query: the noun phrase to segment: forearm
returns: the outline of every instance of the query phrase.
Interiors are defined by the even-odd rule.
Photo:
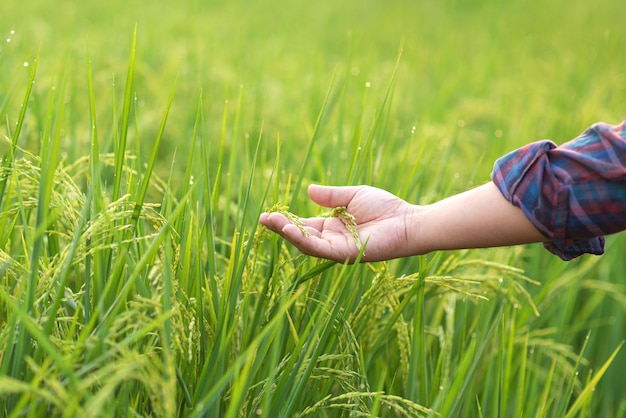
[[[493,183],[488,183],[430,205],[416,207],[410,222],[416,230],[413,235],[409,229],[408,234],[411,238],[411,246],[416,254],[423,254],[431,251],[504,246],[540,242],[547,240],[530,222],[520,209],[508,202]]]

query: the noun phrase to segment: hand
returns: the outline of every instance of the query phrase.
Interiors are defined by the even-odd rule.
[[[416,207],[386,191],[368,186],[328,186],[310,185],[308,191],[310,198],[319,205],[330,208],[345,206],[348,213],[354,216],[359,237],[365,248],[361,261],[380,261],[414,254],[409,247],[410,237],[415,231],[411,231]],[[311,234],[307,236],[279,212],[262,213],[259,222],[288,240],[303,253],[340,262],[354,262],[359,253],[354,237],[346,227],[342,219],[331,217],[326,218],[318,217],[301,219],[305,229]]]

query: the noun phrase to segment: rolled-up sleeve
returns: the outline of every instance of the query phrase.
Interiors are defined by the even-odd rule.
[[[604,236],[626,229],[626,121],[618,125],[599,123],[595,124],[578,137],[560,146],[549,140],[534,142],[503,156],[495,162],[491,178],[506,199],[521,209],[528,219],[547,239],[543,246],[566,261],[587,253],[601,255],[604,251]]]

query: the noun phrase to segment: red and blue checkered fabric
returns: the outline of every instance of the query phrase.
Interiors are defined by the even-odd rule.
[[[549,140],[534,142],[503,156],[495,162],[492,179],[507,200],[519,207],[538,230],[549,239],[543,246],[566,261],[586,253],[601,255],[604,251],[604,235],[626,230],[626,121],[618,125],[597,123],[576,138],[560,146]]]

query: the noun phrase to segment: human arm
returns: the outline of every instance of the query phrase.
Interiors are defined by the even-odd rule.
[[[430,205],[420,206],[411,205],[387,192],[366,186],[332,188],[313,186],[309,189],[309,196],[320,205],[329,207],[344,206],[355,217],[361,241],[369,240],[362,261],[374,261],[427,253],[436,250],[502,246],[542,241],[547,249],[567,261],[585,253],[602,254],[604,250],[604,236],[626,229],[626,121],[618,125],[595,124],[578,137],[558,147],[551,141],[545,140],[531,143],[504,156],[496,162],[490,183]],[[303,220],[311,237],[305,235],[280,214],[262,214],[260,222],[289,240],[304,253],[339,261],[354,260],[358,252],[341,219],[312,218]]]
[[[355,217],[356,226],[361,242],[367,243],[361,261],[377,261],[422,254],[437,250],[490,247],[544,241],[545,237],[534,228],[520,209],[507,202],[492,182],[429,205],[413,205],[386,191],[368,186],[346,186],[338,187],[311,185],[307,191],[312,200],[324,207],[345,206],[348,212]],[[353,237],[340,218],[302,218],[305,229],[311,234],[306,235],[281,214],[275,212],[261,214],[260,222],[288,240],[304,253],[341,262],[355,260],[359,252]]]

